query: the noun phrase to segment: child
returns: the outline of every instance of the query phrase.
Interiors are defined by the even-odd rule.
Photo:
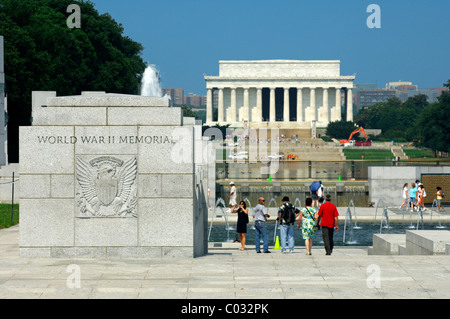
[[[408,205],[408,183],[406,183],[403,185],[402,192],[403,202],[400,207],[401,210],[404,205],[407,207]]]
[[[418,198],[417,209],[419,210],[421,206],[422,210],[423,211],[427,210],[426,209],[424,205],[424,199],[426,196],[425,188],[424,188],[423,184],[420,184],[419,187],[418,194]]]
[[[437,192],[436,195],[438,211],[440,210],[441,207],[445,212],[445,208],[441,205],[441,202],[443,197],[443,193],[442,188],[438,186],[437,188]]]

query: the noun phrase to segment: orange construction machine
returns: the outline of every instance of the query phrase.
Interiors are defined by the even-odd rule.
[[[349,138],[347,139],[349,140],[340,140],[340,142],[341,144],[350,143],[350,142],[355,134],[362,133],[366,139],[367,141],[369,138],[365,132],[363,128],[364,127],[361,127],[356,130],[355,130],[351,133]]]

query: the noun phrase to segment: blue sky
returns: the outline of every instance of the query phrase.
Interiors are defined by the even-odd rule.
[[[109,13],[115,20],[123,25],[125,35],[144,45],[143,60],[156,66],[161,75],[162,88],[184,88],[186,93],[206,94],[204,75],[218,75],[218,60],[253,60],[276,59],[313,60],[341,60],[341,75],[356,75],[355,83],[374,83],[383,88],[387,82],[399,81],[410,81],[422,88],[441,87],[450,77],[450,43],[448,33],[450,29],[450,1],[446,0],[308,0],[154,0],[92,0],[99,13]],[[371,13],[365,12],[370,4],[378,4],[381,9],[381,29],[369,29],[366,22]]]

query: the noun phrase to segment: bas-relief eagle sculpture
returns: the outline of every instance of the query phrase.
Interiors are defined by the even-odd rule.
[[[135,183],[137,174],[137,162],[135,157],[125,161],[113,157],[105,156],[91,160],[89,163],[80,158],[77,159],[76,166],[76,177],[81,189],[79,193],[79,198],[78,205],[83,216],[90,215],[94,217],[137,217],[136,209],[137,203],[137,196]]]

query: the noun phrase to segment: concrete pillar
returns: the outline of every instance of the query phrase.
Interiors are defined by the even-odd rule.
[[[213,96],[212,89],[207,89],[207,117],[206,122],[208,123],[212,123],[213,121]]]
[[[303,100],[302,88],[297,88],[297,122],[302,122],[304,121],[303,114],[303,103],[302,98]]]
[[[250,121],[251,115],[250,116],[249,98],[249,88],[244,88],[244,95],[243,100],[244,98],[243,105],[243,117],[244,121]]]
[[[308,119],[312,121],[317,120],[316,115],[316,105],[315,92],[315,88],[311,88],[310,91],[310,99],[311,117],[312,118]]]
[[[327,122],[329,121],[329,110],[328,93],[328,88],[324,88],[323,91],[323,118],[320,120]]]
[[[253,121],[258,122],[262,122],[262,116],[263,118],[262,109],[262,90],[261,88],[257,88],[256,105],[257,112],[257,116],[256,119],[252,119]]]
[[[334,121],[341,120],[341,88],[336,88],[336,99],[335,108],[335,112],[334,116],[332,120]]]
[[[289,92],[289,88],[284,88],[284,106],[283,121],[285,122],[289,122],[290,120],[290,109]]]
[[[219,123],[223,123],[224,121],[224,92],[223,88],[219,88],[218,97],[218,121]]]
[[[228,122],[232,123],[236,122],[237,109],[236,108],[236,88],[231,88],[231,104],[230,108],[231,112],[231,117]]]
[[[347,121],[353,121],[353,99],[352,88],[347,88]]]
[[[275,100],[275,88],[270,88],[270,122],[274,122],[276,121],[276,117]]]

